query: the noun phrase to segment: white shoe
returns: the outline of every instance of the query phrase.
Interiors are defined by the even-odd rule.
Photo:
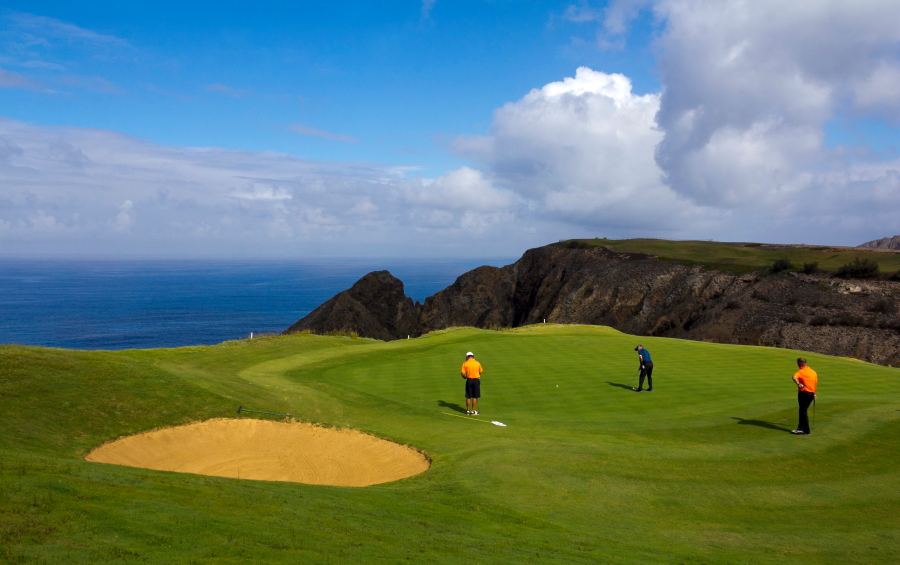
[[[472,414],[475,415],[480,415],[480,412],[476,411],[473,411]]]

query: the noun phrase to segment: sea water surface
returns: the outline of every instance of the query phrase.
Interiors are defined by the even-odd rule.
[[[170,347],[214,344],[248,337],[250,333],[280,332],[367,273],[376,270],[387,270],[404,282],[407,296],[420,301],[453,283],[458,276],[480,265],[502,266],[514,260],[434,261],[398,260],[223,261],[206,260],[124,261],[102,260],[33,260],[1,259],[0,264],[0,343],[84,349],[117,349]]]

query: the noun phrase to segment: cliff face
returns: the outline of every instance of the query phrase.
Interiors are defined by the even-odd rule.
[[[283,333],[291,333],[310,329],[316,333],[326,333],[330,331],[356,331],[359,335],[387,341],[410,335],[417,336],[421,334],[417,318],[417,308],[411,299],[405,295],[403,283],[394,277],[387,271],[378,271],[367,274],[360,279],[349,289],[338,294],[315,309]]]
[[[856,247],[862,248],[881,249],[900,250],[900,234],[891,238],[887,237],[867,242]]]
[[[481,267],[460,276],[454,284],[416,305],[404,294],[402,283],[385,271],[370,273],[293,325],[287,332],[309,329],[319,334],[332,330],[356,331],[362,336],[387,340],[403,338],[453,326],[472,326],[486,328],[514,327],[542,322],[607,325],[633,335],[650,335],[739,344],[766,345],[852,357],[883,364],[900,364],[900,319],[897,314],[900,281],[843,281],[826,274],[769,274],[757,272],[740,275],[729,272],[661,260],[646,255],[616,253],[605,248],[569,249],[553,245],[527,251],[519,261],[503,268]]]

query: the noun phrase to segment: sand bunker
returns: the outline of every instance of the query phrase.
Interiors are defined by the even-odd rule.
[[[160,470],[244,479],[297,482],[309,484],[344,486],[365,486],[394,481],[421,473],[428,469],[430,463],[422,454],[410,448],[353,430],[337,430],[299,423],[283,423],[251,419],[215,419],[200,423],[164,429],[128,437],[101,446],[87,454],[88,461]]]

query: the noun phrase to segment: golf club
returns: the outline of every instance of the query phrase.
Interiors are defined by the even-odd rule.
[[[237,410],[238,415],[242,412],[247,412],[270,415],[286,417],[291,417],[291,414],[283,414],[260,411],[245,409],[241,406]]]
[[[633,386],[634,384],[636,379],[640,373],[641,369],[639,368],[630,381],[630,389],[631,387],[633,391],[637,389]]]
[[[461,418],[473,420],[486,423],[490,423],[496,426],[507,427],[506,424],[496,421],[490,421],[473,418],[469,417],[470,416],[465,416],[454,414],[444,412],[443,414]]]

